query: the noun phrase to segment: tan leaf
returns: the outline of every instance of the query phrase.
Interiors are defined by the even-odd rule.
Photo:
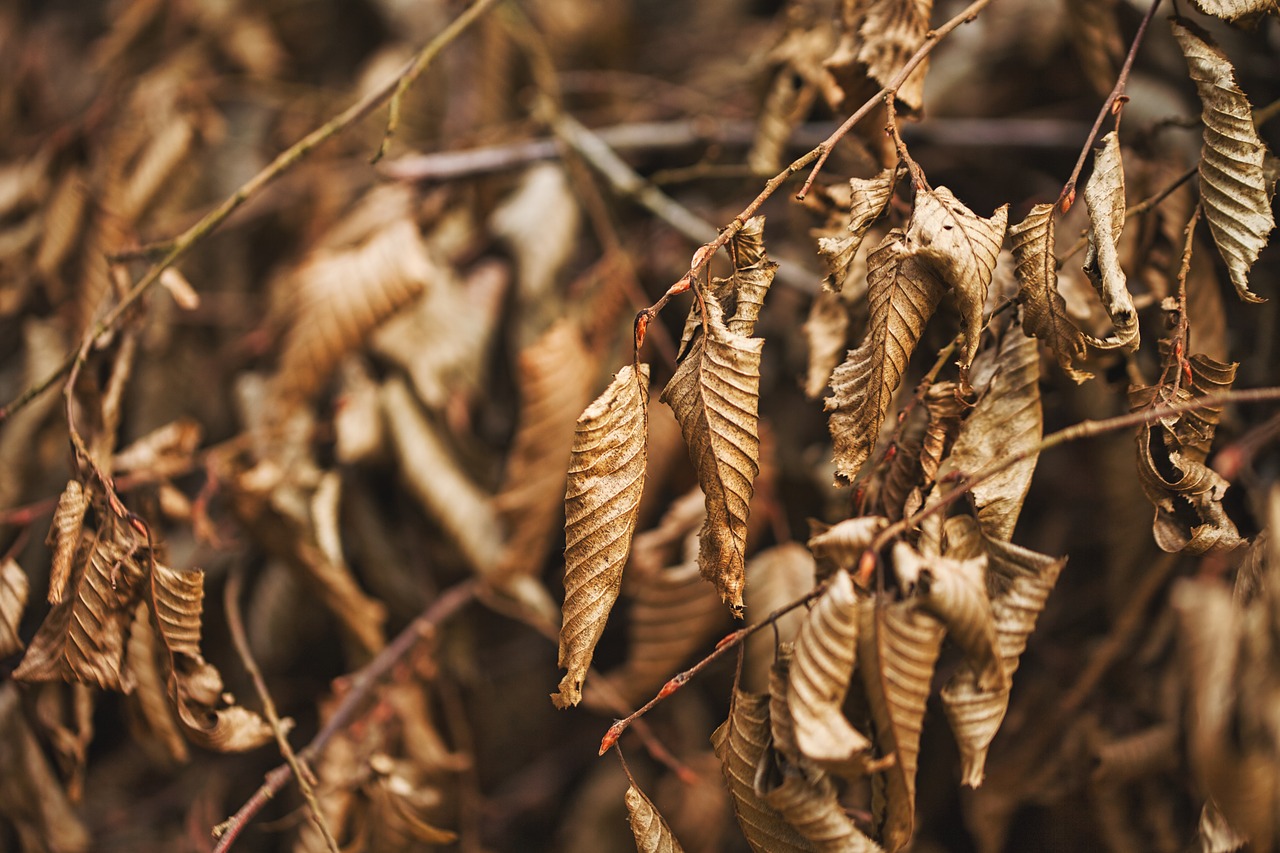
[[[838,569],[853,571],[858,565],[863,554],[877,535],[887,527],[888,520],[880,515],[847,519],[829,527],[817,522],[811,522],[812,534],[807,544],[820,564],[829,564]]]
[[[962,330],[965,336],[964,350],[960,363],[963,369],[969,368],[977,352],[983,321],[983,310],[1007,225],[1008,205],[1001,206],[988,220],[980,218],[965,206],[944,186],[934,190],[918,193],[904,244],[935,270],[954,292],[962,319]]]
[[[731,334],[749,337],[754,334],[755,326],[778,267],[777,263],[768,259],[763,240],[764,216],[754,216],[748,220],[730,242],[730,250],[733,258],[734,270],[731,280],[734,297],[734,313],[725,324]]]
[[[1125,194],[1124,175],[1117,132],[1113,130],[1103,138],[1103,147],[1095,151],[1093,170],[1083,192],[1091,219],[1088,247],[1084,268],[1116,330],[1116,345],[1128,350],[1136,349],[1139,342],[1138,317],[1128,290],[1124,271],[1121,267],[1117,247],[1125,219]]]
[[[669,827],[652,803],[633,783],[627,789],[625,799],[630,825],[635,839],[638,853],[682,853],[683,849],[672,833]]]
[[[8,558],[0,562],[0,660],[21,650],[23,645],[18,632],[29,594],[29,582],[26,574],[14,559]]]
[[[1239,532],[1221,504],[1229,483],[1205,464],[1221,412],[1221,405],[1189,411],[1140,428],[1136,432],[1139,481],[1156,510],[1153,530],[1158,546],[1167,551],[1187,550],[1196,554],[1215,549],[1232,549],[1240,543]],[[1237,365],[1221,363],[1197,353],[1185,362],[1179,359],[1169,342],[1162,340],[1163,371],[1161,379],[1155,386],[1134,386],[1129,393],[1132,409],[1138,411],[1166,403],[1177,403],[1229,390],[1234,381]],[[1178,509],[1192,509],[1200,523],[1191,527],[1179,518]],[[1190,372],[1189,388],[1183,370]]]
[[[853,727],[843,714],[843,704],[854,668],[858,621],[857,602],[853,584],[847,572],[840,570],[832,579],[826,591],[809,612],[796,637],[787,690],[788,705],[794,719],[796,746],[803,755],[825,770],[850,775],[861,773],[865,766],[865,755],[873,744]]]
[[[1088,356],[1086,342],[1089,337],[1078,328],[1067,313],[1066,303],[1057,288],[1057,265],[1055,257],[1054,203],[1035,205],[1023,221],[1009,229],[1016,266],[1015,273],[1020,286],[1019,299],[1022,305],[1023,322],[1029,334],[1049,344],[1064,372],[1078,384],[1093,375],[1077,366]]]
[[[562,509],[566,472],[574,439],[575,414],[589,404],[595,372],[593,359],[573,321],[561,320],[520,354],[518,372],[521,403],[519,418],[501,489],[494,501],[509,533],[496,571],[500,576],[537,574],[544,564]]]
[[[1040,364],[1036,344],[1017,326],[1010,326],[1004,333],[998,350],[989,357],[984,353],[975,364],[973,380],[981,395],[977,404],[965,420],[953,447],[947,465],[965,474],[974,474],[995,461],[1006,459],[1012,454],[1029,451],[1042,439],[1043,417],[1039,388]],[[986,481],[975,484],[970,492],[985,534],[1006,541],[1012,537],[1038,458],[1038,453],[1031,453],[1027,458],[1010,466]]]
[[[1204,14],[1220,18],[1229,22],[1256,23],[1256,19],[1267,14],[1280,14],[1280,4],[1275,0],[1191,0],[1192,5]]]
[[[1065,6],[1067,29],[1073,47],[1087,78],[1098,95],[1105,96],[1112,90],[1124,53],[1124,47],[1117,17],[1117,0],[1068,0]]]
[[[1235,71],[1228,58],[1199,26],[1177,17],[1172,22],[1174,34],[1187,61],[1191,77],[1201,98],[1204,139],[1199,166],[1201,197],[1207,223],[1239,296],[1247,302],[1262,302],[1248,287],[1248,274],[1275,223],[1263,168],[1268,152],[1253,123],[1253,110],[1236,81]],[[1220,7],[1243,5],[1226,1]]]
[[[146,736],[138,739],[150,753],[160,752],[167,760],[181,763],[188,760],[189,752],[172,711],[169,691],[157,655],[157,634],[149,616],[150,611],[146,601],[138,603],[131,626],[127,647],[127,662],[135,687],[130,699],[135,705]]]
[[[62,602],[67,585],[71,577],[74,559],[81,542],[81,529],[88,506],[88,498],[80,481],[72,479],[68,482],[58,502],[46,543],[53,546],[53,552],[48,594],[48,601],[55,605]]]
[[[611,384],[577,419],[565,495],[565,593],[558,665],[567,670],[553,699],[559,708],[576,705],[581,697],[581,687],[597,643],[621,586],[623,569],[631,546],[645,476],[649,365],[625,365]]]
[[[1028,638],[1065,562],[996,539],[983,539],[988,557],[988,581],[992,590],[991,605],[999,651],[1007,678],[1011,679],[1017,669]],[[980,690],[978,673],[969,665],[953,675],[941,692],[944,708],[960,748],[963,784],[976,788],[982,783],[988,749],[1003,720],[1008,708],[1009,688],[992,691]],[[976,534],[976,523],[970,522]]]
[[[902,848],[910,841],[914,827],[916,776],[921,731],[933,673],[945,631],[938,620],[907,602],[885,603],[876,597],[859,602],[859,616],[857,666],[866,689],[880,755],[894,754],[896,761],[883,773],[884,797],[875,816],[881,844],[891,853]]]
[[[916,600],[922,608],[936,616],[946,624],[949,635],[966,654],[968,662],[978,675],[977,686],[983,692],[1006,689],[1009,681],[999,652],[995,625],[986,586],[987,557],[984,553],[967,559],[954,559],[947,556],[925,558],[909,544],[899,541],[893,548],[894,570],[904,587],[916,589]]]
[[[823,281],[823,291],[841,292],[855,258],[869,228],[884,212],[892,197],[897,170],[889,168],[869,179],[855,178],[850,180],[851,198],[849,221],[846,229],[850,234],[844,238],[820,237],[818,243],[818,253],[825,260],[829,273]]]
[[[758,406],[759,402],[759,371],[763,340],[734,333],[724,326],[722,309],[712,294],[706,293],[703,334],[696,336],[661,397],[671,408],[680,425],[706,499],[707,516],[700,537],[699,567],[704,578],[713,582],[723,601],[736,612],[742,609],[748,508],[759,469]],[[741,306],[739,313],[750,312],[750,306]]]
[[[959,384],[954,382],[933,382],[926,391],[923,400],[928,417],[919,452],[920,469],[925,483],[933,482],[945,457],[950,450],[960,428],[962,415],[969,406],[963,398]]]
[[[857,54],[858,61],[867,66],[868,75],[882,86],[886,86],[923,42],[928,32],[933,0],[870,0],[864,5],[865,11],[859,30],[861,41]],[[922,108],[924,81],[928,63],[927,59],[915,69],[898,90],[896,97],[911,110]]]
[[[808,365],[804,388],[805,396],[813,401],[821,396],[833,371],[847,347],[847,339],[851,316],[843,298],[838,294],[824,290],[816,294],[803,327],[803,331],[808,347]]]
[[[854,479],[870,455],[909,360],[944,291],[944,284],[924,262],[907,252],[903,232],[895,228],[868,258],[868,295],[870,314],[866,338],[831,375],[832,395],[825,399],[825,409],[831,413],[830,422],[837,478],[848,482]]]
[[[798,599],[813,588],[815,580],[815,564],[813,556],[805,546],[796,542],[788,542],[757,552],[748,562],[745,600],[748,613],[758,619]],[[748,689],[765,689],[768,682],[768,672],[778,642],[792,643],[807,614],[802,607],[786,612],[773,623],[774,631],[760,631],[748,636],[741,680]]]
[[[770,741],[769,694],[749,694],[735,689],[728,719],[712,734],[711,741],[721,765],[734,805],[736,815],[748,843],[756,853],[785,853],[789,851],[810,851],[815,848],[773,808],[764,802],[756,792],[755,779],[757,766]]]
[[[181,418],[158,428],[141,437],[117,453],[112,460],[113,472],[145,472],[152,476],[167,477],[189,470],[194,455],[202,439],[203,430],[200,423],[190,418]]]

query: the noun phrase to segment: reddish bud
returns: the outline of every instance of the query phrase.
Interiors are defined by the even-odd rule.
[[[598,754],[602,756],[615,745],[623,730],[621,720],[613,724],[602,739]]]

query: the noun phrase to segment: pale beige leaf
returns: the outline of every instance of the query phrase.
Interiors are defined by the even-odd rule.
[[[139,438],[115,454],[112,460],[113,472],[146,472],[149,476],[166,477],[186,472],[191,468],[194,455],[202,440],[203,430],[199,422],[190,418],[180,418],[156,429]]]
[[[798,599],[814,587],[816,567],[813,556],[805,546],[796,542],[788,542],[757,552],[747,563],[746,610],[755,621]],[[792,643],[807,614],[802,608],[794,608],[779,617],[773,623],[773,630],[756,632],[747,638],[741,682],[748,690],[765,689],[768,682],[768,673],[777,642]]]
[[[803,328],[808,350],[808,365],[804,388],[805,396],[814,401],[821,396],[833,371],[845,350],[850,322],[849,310],[839,294],[824,290],[816,294]]]
[[[645,476],[649,365],[626,365],[618,372],[613,382],[577,419],[569,465],[565,501],[565,593],[558,665],[568,670],[553,698],[559,708],[576,705],[594,651],[621,586],[623,569],[631,546]]]
[[[1028,452],[1027,458],[1012,465],[985,481],[975,484],[970,491],[983,530],[989,536],[1006,541],[1011,539],[1038,460],[1038,453],[1030,452],[1042,438],[1043,416],[1039,389],[1040,369],[1039,353],[1033,339],[1027,337],[1018,325],[1007,328],[996,351],[989,358],[986,351],[975,364],[973,383],[982,396],[961,427],[946,467],[971,476],[997,460],[1005,460],[1012,454]]]
[[[1117,247],[1125,220],[1125,189],[1123,168],[1117,132],[1113,130],[1103,138],[1103,147],[1095,151],[1093,169],[1083,193],[1091,218],[1089,237],[1084,269],[1099,296],[1104,309],[1112,321],[1116,334],[1115,345],[1127,350],[1136,349],[1139,343],[1138,316],[1128,289],[1125,274],[1121,267]]]
[[[1268,152],[1254,125],[1252,107],[1236,81],[1235,70],[1227,57],[1200,27],[1179,17],[1172,22],[1174,34],[1187,61],[1190,75],[1201,98],[1204,139],[1199,166],[1201,198],[1208,226],[1239,296],[1248,303],[1263,301],[1249,289],[1248,275],[1275,224],[1264,168]],[[1236,6],[1240,4],[1224,2],[1222,6]]]
[[[1198,840],[1201,853],[1231,853],[1248,845],[1248,839],[1241,836],[1233,829],[1211,798],[1202,809],[1198,827]]]
[[[1230,22],[1255,23],[1256,19],[1267,14],[1280,14],[1280,4],[1275,0],[1191,0],[1192,5],[1201,12]]]
[[[666,822],[650,800],[633,784],[626,789],[625,800],[630,826],[635,839],[638,853],[682,853],[683,849],[672,833]]]
[[[1015,273],[1020,286],[1019,296],[1022,306],[1023,322],[1029,334],[1049,344],[1064,372],[1078,384],[1093,375],[1077,366],[1087,357],[1086,335],[1077,327],[1068,314],[1065,301],[1057,288],[1057,265],[1055,255],[1054,204],[1037,204],[1021,223],[1009,229],[1016,266]]]
[[[857,53],[857,60],[867,67],[868,75],[880,85],[887,85],[922,44],[928,31],[933,0],[870,0],[862,7],[866,9],[859,30],[861,41]],[[928,65],[927,58],[907,78],[897,92],[897,99],[914,111],[923,106],[924,80]]]
[[[843,704],[854,669],[858,622],[857,603],[853,584],[847,572],[841,570],[834,575],[826,591],[809,612],[796,637],[787,690],[788,704],[794,721],[796,745],[801,754],[826,771],[852,775],[863,772],[866,756],[872,745],[870,740],[853,728],[843,713]]]
[[[932,483],[937,477],[940,466],[950,450],[960,428],[962,415],[971,406],[962,396],[962,389],[957,382],[934,382],[926,390],[923,401],[928,417],[919,452],[920,470],[924,483]]]
[[[947,187],[939,187],[934,190],[918,193],[905,240],[905,246],[932,267],[954,292],[962,320],[962,331],[965,337],[964,349],[960,362],[962,369],[967,369],[976,355],[983,322],[983,311],[1006,229],[1008,216],[1008,204],[998,208],[990,219],[982,219],[960,202]]]
[[[854,178],[850,180],[851,196],[849,222],[846,228],[848,236],[838,238],[830,237],[820,237],[818,243],[818,252],[827,265],[828,274],[823,281],[823,291],[841,292],[858,251],[871,225],[884,213],[892,197],[897,170],[889,168],[868,179]]]
[[[909,360],[942,295],[945,286],[931,269],[907,251],[903,231],[894,229],[868,258],[868,295],[870,314],[866,338],[831,375],[832,395],[825,399],[825,409],[831,412],[829,426],[832,437],[837,478],[851,482],[868,459]]]
[[[1007,678],[1011,679],[1017,669],[1027,641],[1065,562],[999,540],[983,539],[988,557],[988,578],[991,591],[991,610],[995,625],[999,651]],[[972,667],[966,666],[957,672],[942,690],[943,705],[961,751],[963,784],[976,788],[982,783],[988,749],[1003,720],[1008,708],[1009,690],[984,691],[979,688],[979,676]]]
[[[494,501],[508,533],[497,569],[499,576],[538,574],[545,561],[561,514],[565,483],[565,474],[573,445],[576,414],[590,403],[595,360],[583,341],[575,323],[562,319],[520,354],[518,368],[519,387],[522,398],[518,423],[500,490]]]
[[[810,851],[815,848],[773,808],[764,802],[756,792],[755,784],[756,768],[770,741],[769,698],[768,694],[749,694],[735,689],[728,719],[713,734],[711,739],[734,804],[735,813],[748,843],[756,853],[786,853],[790,851]]]
[[[753,334],[765,298],[770,288],[778,267],[777,263],[768,259],[763,240],[764,216],[754,216],[748,220],[730,242],[730,249],[734,265],[734,272],[731,279],[734,298],[734,314],[726,321],[726,327],[731,334],[749,337]]]
[[[857,567],[864,553],[874,539],[890,522],[880,515],[847,519],[829,527],[816,522],[810,524],[814,528],[807,544],[819,564],[830,564],[836,568],[852,571]]]
[[[0,561],[0,660],[22,650],[23,644],[18,633],[23,613],[28,600],[29,586],[27,575],[12,557]]]
[[[759,372],[763,339],[746,337],[729,331],[722,321],[722,309],[711,293],[707,293],[703,333],[694,340],[660,398],[669,405],[679,422],[705,497],[707,515],[700,537],[699,566],[704,578],[713,582],[723,601],[736,612],[742,610],[747,526],[749,506],[759,465],[758,409],[759,399]]]
[[[48,594],[48,601],[55,605],[62,602],[66,588],[72,574],[73,560],[80,545],[82,524],[88,505],[88,498],[80,481],[72,479],[68,482],[58,502],[46,543],[53,547],[53,552]]]
[[[949,635],[965,653],[969,664],[977,674],[977,688],[984,692],[1006,689],[1009,684],[999,649],[991,602],[987,594],[986,578],[987,558],[985,554],[966,559],[955,559],[948,556],[924,557],[909,544],[899,541],[893,548],[894,569],[904,587],[915,587],[915,599],[923,609],[935,615],[945,623]]]
[[[189,751],[171,708],[170,695],[157,653],[157,634],[152,624],[148,604],[144,601],[138,603],[131,626],[127,646],[127,662],[135,688],[129,699],[135,704],[146,738],[139,738],[150,755],[158,752],[170,761],[182,763],[188,761]]]

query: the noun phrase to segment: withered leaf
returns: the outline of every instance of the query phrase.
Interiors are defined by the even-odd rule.
[[[881,85],[887,85],[922,43],[929,29],[933,0],[870,0],[862,5],[865,10],[859,31],[861,41],[857,53],[857,60],[866,66],[868,75]],[[923,103],[924,80],[928,65],[926,58],[903,83],[896,95],[897,99],[912,110],[919,110]]]
[[[190,467],[193,456],[200,443],[203,431],[199,422],[190,418],[182,418],[159,427],[136,440],[113,456],[112,469],[118,474],[125,471],[146,471],[150,476],[163,477],[170,476],[186,471]]]
[[[710,292],[703,295],[706,307],[702,334],[696,336],[660,398],[670,406],[679,423],[704,493],[707,514],[700,537],[699,567],[703,577],[713,582],[720,596],[735,612],[742,609],[748,508],[759,469],[758,406],[759,402],[759,373],[763,339],[746,337],[730,331],[723,322],[723,309]]]
[[[856,568],[863,554],[877,535],[887,527],[889,520],[881,515],[847,519],[829,527],[817,522],[811,522],[812,534],[807,544],[817,560],[823,564],[829,564],[837,568],[851,571]]]
[[[1091,377],[1092,373],[1077,367],[1088,355],[1086,343],[1089,337],[1078,328],[1067,313],[1066,304],[1057,287],[1057,266],[1055,256],[1054,204],[1037,204],[1021,223],[1009,229],[1016,266],[1015,273],[1020,286],[1019,299],[1022,305],[1023,322],[1029,334],[1049,344],[1064,372],[1079,384]]]
[[[1117,332],[1115,345],[1128,350],[1136,349],[1139,342],[1138,318],[1120,263],[1117,246],[1125,219],[1125,194],[1124,175],[1117,132],[1113,130],[1103,138],[1103,147],[1095,152],[1093,171],[1084,189],[1084,197],[1090,213],[1091,222],[1084,268]]]
[[[745,600],[748,613],[758,619],[798,599],[814,587],[816,566],[813,556],[802,543],[788,542],[758,552],[748,562]],[[808,613],[802,608],[795,608],[783,614],[773,622],[773,631],[760,631],[748,636],[741,680],[746,689],[762,689],[767,684],[769,665],[775,657],[777,643],[792,643]]]
[[[861,345],[851,352],[831,376],[832,395],[825,399],[825,409],[831,412],[829,426],[832,437],[837,478],[851,482],[869,458],[907,364],[944,291],[944,284],[928,265],[907,251],[904,232],[895,228],[868,258],[868,296],[870,311],[868,331]]]
[[[765,297],[771,286],[778,267],[777,263],[768,259],[763,240],[764,216],[754,216],[748,220],[730,242],[730,248],[734,261],[734,271],[731,280],[734,297],[734,313],[726,323],[729,333],[748,337],[753,334]]]
[[[818,251],[826,263],[829,272],[822,282],[823,291],[841,292],[848,276],[850,268],[870,226],[884,213],[893,194],[896,172],[894,168],[888,168],[869,179],[856,178],[850,179],[851,197],[849,222],[846,229],[850,234],[844,238],[822,237],[818,239]]]
[[[1230,22],[1248,24],[1255,23],[1257,18],[1267,14],[1280,14],[1280,4],[1275,0],[1191,0],[1192,5],[1201,12]]]
[[[1114,0],[1068,0],[1065,6],[1067,28],[1073,47],[1087,78],[1097,93],[1104,96],[1112,89],[1124,54],[1124,48],[1117,16],[1118,3]]]
[[[950,449],[961,426],[961,418],[969,404],[961,397],[962,390],[957,382],[933,382],[926,391],[923,400],[928,417],[919,452],[920,469],[926,484],[935,481],[944,458]]]
[[[728,719],[712,734],[711,741],[722,768],[738,820],[748,843],[756,853],[785,853],[789,851],[810,851],[815,848],[773,808],[764,802],[756,791],[755,783],[756,769],[763,753],[770,746],[769,694],[750,694],[735,689]]]
[[[998,351],[988,358],[985,353],[979,358],[974,371],[974,385],[982,395],[962,425],[946,465],[970,476],[994,462],[1035,447],[1042,438],[1043,416],[1039,389],[1040,363],[1036,344],[1017,326],[1012,326],[1004,332]],[[1038,459],[1038,453],[1031,453],[1027,458],[1010,466],[984,482],[976,483],[970,491],[983,531],[991,537],[1007,541],[1011,538]]]
[[[1027,641],[1065,562],[996,539],[984,539],[988,560],[988,576],[991,593],[991,611],[995,625],[998,647],[1006,675],[1010,680],[1016,671]],[[978,673],[970,666],[965,666],[950,679],[941,694],[944,708],[961,751],[963,783],[973,788],[982,784],[988,749],[1006,715],[1010,687],[992,691],[980,690]]]
[[[881,844],[891,853],[902,848],[910,841],[914,828],[916,777],[921,732],[931,681],[945,631],[941,623],[909,602],[886,603],[878,598],[868,598],[859,603],[857,666],[866,690],[880,754],[896,756],[895,762],[878,777],[884,786],[884,797],[875,816]]]
[[[66,588],[72,574],[73,561],[81,542],[81,529],[88,506],[88,498],[80,481],[73,479],[68,482],[58,502],[46,543],[53,546],[53,552],[48,594],[48,601],[55,605],[62,602]]]
[[[982,219],[960,202],[947,187],[939,187],[935,190],[918,193],[905,240],[906,246],[935,270],[954,292],[962,319],[962,330],[965,336],[964,350],[960,362],[962,368],[967,369],[976,355],[983,322],[983,310],[1007,225],[1008,205],[1001,206],[989,219]]]
[[[127,647],[127,663],[136,688],[129,699],[136,705],[148,746],[158,747],[172,762],[186,762],[189,757],[189,750],[171,709],[170,695],[158,655],[158,635],[151,621],[147,601],[138,602],[131,627]],[[169,666],[166,655],[165,670]]]
[[[833,371],[845,350],[848,331],[850,324],[850,313],[844,301],[839,294],[824,290],[816,294],[803,328],[808,347],[808,365],[804,388],[805,396],[814,401],[821,396]]]
[[[626,789],[625,800],[629,821],[636,843],[638,853],[682,853],[683,849],[672,833],[668,825],[651,801],[633,784]]]
[[[1207,223],[1239,296],[1247,302],[1262,302],[1248,287],[1248,274],[1275,225],[1264,169],[1268,152],[1253,123],[1252,107],[1236,82],[1235,70],[1227,57],[1201,28],[1189,21],[1177,17],[1172,21],[1173,31],[1187,61],[1190,75],[1201,98],[1204,139],[1199,166],[1201,197]],[[1222,7],[1242,5],[1223,2]]]
[[[871,741],[855,729],[844,716],[842,708],[854,667],[858,622],[856,597],[853,584],[847,572],[841,570],[834,575],[826,591],[809,612],[796,637],[786,697],[794,720],[796,745],[801,754],[823,769],[838,773],[860,773],[865,765],[864,756],[872,746]]]
[[[28,599],[29,585],[27,575],[12,557],[0,561],[0,660],[23,649],[23,644],[18,633],[21,620]]]
[[[565,496],[565,592],[558,664],[567,670],[553,699],[559,708],[576,705],[581,697],[581,687],[596,646],[621,586],[623,569],[630,548],[645,477],[649,368],[643,365],[625,365],[602,395],[589,405],[576,422]]]

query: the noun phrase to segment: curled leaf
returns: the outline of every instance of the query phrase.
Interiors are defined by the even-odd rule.
[[[632,541],[645,473],[649,365],[626,365],[617,374],[613,382],[577,419],[565,496],[565,597],[560,638],[559,665],[567,670],[553,699],[560,708],[576,705],[595,648],[620,589],[623,569]]]
[[[778,267],[777,263],[768,259],[763,240],[764,216],[754,216],[747,221],[730,242],[730,248],[734,261],[734,271],[731,280],[734,301],[734,310],[726,325],[730,333],[747,337],[753,334],[766,295],[770,288]]]
[[[629,821],[636,843],[638,853],[682,853],[683,849],[672,833],[666,822],[650,800],[633,784],[628,787],[625,796],[625,800]]]
[[[857,60],[867,67],[867,75],[881,85],[887,85],[923,42],[928,32],[933,0],[870,0],[858,5],[865,10],[858,31],[860,42],[857,53]],[[910,109],[919,110],[923,104],[924,80],[928,65],[927,60],[919,64],[897,91],[896,98]]]
[[[1038,204],[1032,208],[1023,221],[1009,229],[1016,266],[1015,273],[1020,286],[1019,297],[1022,307],[1024,325],[1028,333],[1049,344],[1064,372],[1078,384],[1091,377],[1091,373],[1078,367],[1088,355],[1087,336],[1075,324],[1067,313],[1066,304],[1057,287],[1057,265],[1055,255],[1054,204]]]
[[[831,375],[832,395],[825,399],[825,408],[829,413],[837,478],[847,482],[853,480],[871,454],[882,425],[911,356],[944,291],[944,284],[926,264],[907,251],[904,232],[895,228],[868,258],[868,297],[870,313],[866,338]]]
[[[1235,70],[1227,57],[1201,28],[1183,18],[1172,20],[1173,32],[1187,61],[1191,77],[1201,98],[1204,139],[1199,166],[1201,196],[1207,223],[1239,296],[1247,302],[1262,302],[1248,287],[1248,274],[1275,225],[1264,167],[1269,154],[1254,125],[1252,107],[1236,81]],[[1214,5],[1239,7],[1239,3],[1226,2]]]
[[[823,291],[840,292],[849,274],[850,269],[869,228],[884,212],[892,196],[896,173],[894,169],[889,168],[868,179],[855,178],[850,180],[851,197],[849,221],[846,230],[850,233],[844,237],[820,237],[818,243],[818,251],[826,263],[829,272],[823,281]]]
[[[1103,138],[1103,147],[1095,152],[1093,171],[1084,189],[1084,197],[1092,219],[1084,268],[1115,328],[1117,339],[1115,345],[1128,350],[1136,349],[1139,342],[1138,316],[1127,287],[1125,274],[1120,265],[1117,246],[1125,219],[1125,194],[1124,175],[1117,132],[1113,130]]]
[[[88,505],[88,498],[80,481],[72,479],[68,482],[58,502],[46,543],[54,546],[47,601],[55,605],[62,602],[67,584],[71,577],[73,560],[80,544],[82,524]]]
[[[847,519],[829,527],[818,522],[811,522],[812,534],[807,544],[819,563],[850,571],[857,567],[862,556],[873,540],[889,524],[888,519],[881,516],[867,516],[858,518]]]
[[[29,586],[26,574],[14,559],[8,558],[0,562],[0,660],[22,649],[23,645],[18,633],[21,620],[28,598]]]
[[[1192,5],[1202,13],[1234,23],[1253,24],[1259,18],[1267,14],[1280,14],[1280,4],[1275,0],[1191,0]]]

